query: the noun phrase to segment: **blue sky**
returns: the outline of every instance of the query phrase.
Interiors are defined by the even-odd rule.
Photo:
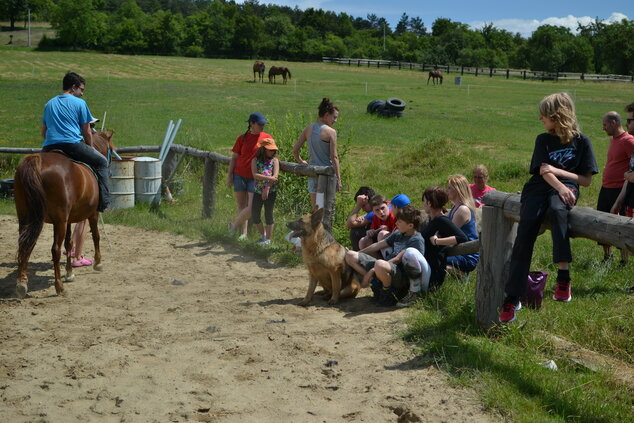
[[[387,19],[393,30],[403,13],[407,13],[409,17],[420,17],[429,31],[433,22],[440,17],[468,24],[473,28],[480,28],[486,23],[493,23],[496,27],[519,33],[527,38],[539,25],[548,24],[565,26],[575,31],[579,20],[585,24],[597,18],[608,22],[634,18],[634,1],[616,0],[608,1],[604,4],[596,0],[549,0],[509,0],[503,1],[469,0],[436,1],[418,0],[260,0],[260,4],[275,4],[293,7],[297,6],[301,9],[314,8],[347,13],[355,17],[366,17],[370,12]]]

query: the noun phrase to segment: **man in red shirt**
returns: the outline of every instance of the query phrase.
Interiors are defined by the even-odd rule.
[[[610,213],[621,214],[622,210],[617,210],[614,206],[617,198],[624,184],[624,173],[628,171],[629,167],[630,158],[634,152],[634,137],[623,130],[620,116],[616,111],[612,111],[603,116],[603,129],[610,137],[610,144],[607,155],[607,161],[603,172],[602,185],[599,195],[597,206],[597,210]],[[611,256],[611,245],[602,245],[604,252],[604,261],[608,261]],[[622,265],[627,261],[627,252],[622,250]]]

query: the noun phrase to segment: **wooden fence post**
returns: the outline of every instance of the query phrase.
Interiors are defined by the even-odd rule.
[[[501,305],[504,298],[504,286],[508,273],[511,253],[517,225],[505,217],[503,208],[483,205],[482,210],[482,236],[480,240],[480,258],[477,271],[476,296],[476,322],[482,329],[487,329],[498,323],[498,309]]]
[[[205,161],[203,179],[203,208],[202,213],[204,218],[210,218],[212,215],[215,207],[216,195],[216,187],[218,170],[216,162],[210,157],[206,157]]]

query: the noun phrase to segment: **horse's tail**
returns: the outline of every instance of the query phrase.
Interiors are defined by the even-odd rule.
[[[45,194],[41,174],[41,159],[40,155],[34,154],[25,157],[17,168],[15,177],[16,205],[19,222],[18,256],[17,258],[19,263],[28,258],[34,247],[43,227],[45,212]]]
[[[289,69],[287,67],[286,70],[288,74],[288,78],[291,79],[291,73]]]

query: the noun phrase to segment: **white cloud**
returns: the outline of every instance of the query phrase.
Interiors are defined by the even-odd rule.
[[[530,37],[532,33],[540,26],[545,24],[566,27],[570,29],[573,33],[577,33],[578,24],[586,25],[592,22],[596,19],[588,16],[580,17],[569,15],[565,17],[550,17],[543,20],[501,19],[490,22],[478,21],[474,21],[469,24],[472,28],[477,29],[481,28],[486,24],[492,23],[497,28],[504,29],[514,33],[519,33],[524,37]],[[619,12],[613,12],[609,18],[601,21],[608,24],[620,21],[629,17]]]

